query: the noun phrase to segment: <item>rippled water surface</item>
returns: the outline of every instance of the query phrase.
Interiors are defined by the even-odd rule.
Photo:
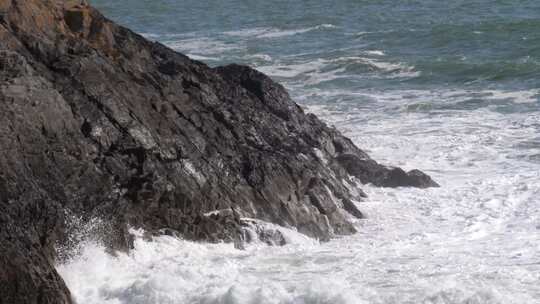
[[[149,242],[138,239],[133,254],[111,257],[98,245],[88,242],[81,256],[58,268],[80,303],[225,303],[321,303],[495,303],[540,304],[540,30],[540,1],[469,0],[443,1],[428,0],[406,1],[293,1],[93,0],[106,15],[146,36],[213,66],[233,62],[249,64],[284,84],[298,103],[344,132],[378,161],[407,168],[420,168],[434,177],[443,187],[436,189],[385,189],[363,186],[370,198],[358,205],[369,218],[355,222],[360,233],[321,244],[289,231],[290,245],[274,248],[255,244],[240,252],[227,244],[198,244],[165,237]]]

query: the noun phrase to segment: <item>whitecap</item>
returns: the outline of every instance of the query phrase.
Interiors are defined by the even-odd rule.
[[[368,50],[370,51],[365,51],[365,53],[369,55],[380,56],[384,56],[385,54],[385,52],[380,50]]]
[[[232,36],[247,38],[278,38],[300,34],[301,34],[316,30],[331,29],[336,28],[336,26],[331,24],[322,24],[316,26],[304,28],[296,29],[281,29],[273,27],[266,27],[246,29],[234,31],[230,31],[224,32],[225,35]]]
[[[531,90],[525,90],[511,91],[495,90],[491,90],[481,91],[481,93],[487,94],[487,98],[496,100],[503,99],[509,99],[516,103],[533,103],[538,101],[540,96],[540,90],[536,89]]]
[[[287,228],[282,226],[267,222],[258,219],[250,218],[243,218],[241,219],[248,222],[252,222],[259,226],[265,230],[272,231],[279,231],[284,238],[286,245],[291,245],[304,247],[308,247],[318,245],[320,242],[297,231],[295,227]],[[252,244],[247,244],[247,246],[259,245],[264,244],[261,242],[256,242]]]
[[[270,62],[274,61],[273,60],[272,56],[268,55],[269,54],[265,54],[259,53],[261,54],[255,54],[247,55],[246,57],[250,59],[260,60]]]
[[[257,69],[270,76],[276,77],[293,79],[301,76],[304,78],[302,84],[305,85],[315,85],[324,82],[342,78],[359,77],[360,75],[348,73],[347,68],[353,65],[361,65],[369,68],[365,73],[373,77],[383,77],[387,78],[406,77],[416,77],[420,75],[420,72],[415,70],[414,66],[409,66],[403,63],[395,63],[387,62],[376,59],[357,56],[345,56],[332,59],[318,59],[302,62],[295,62],[288,64],[277,62],[271,65],[258,66]]]
[[[185,55],[189,57],[194,60],[203,61],[217,61],[221,59],[219,57],[215,57],[205,56],[194,54],[186,53]]]
[[[155,33],[140,33],[140,35],[141,35],[147,39],[153,40],[157,40],[158,38],[162,37],[162,35]]]
[[[317,26],[299,29],[287,30],[273,29],[265,33],[263,33],[257,36],[257,38],[279,38],[289,36],[306,33],[309,32],[316,30],[326,29],[330,29],[335,28],[335,26],[330,24],[323,24]]]
[[[241,30],[229,31],[224,32],[222,33],[229,36],[242,37],[255,37],[273,30],[273,28],[264,27],[261,27],[257,28],[250,28]]]
[[[209,55],[220,55],[227,52],[242,50],[245,47],[240,44],[234,43],[226,43],[222,41],[205,37],[200,38],[192,38],[180,40],[176,40],[164,41],[164,45],[165,44],[175,50],[186,53],[191,54],[191,56],[201,56],[205,57]]]
[[[278,63],[273,65],[259,66],[256,68],[260,71],[270,76],[276,77],[291,78],[298,76],[305,73],[311,72],[315,72],[326,65],[326,61],[321,59],[317,59],[317,60],[300,63],[292,64],[282,64]]]

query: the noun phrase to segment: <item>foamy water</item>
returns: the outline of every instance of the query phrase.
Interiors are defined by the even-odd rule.
[[[249,64],[285,85],[299,104],[336,127],[379,162],[408,169],[419,168],[432,176],[442,187],[431,189],[385,189],[364,185],[368,198],[357,205],[368,218],[356,221],[358,234],[321,243],[280,227],[290,244],[278,248],[255,243],[240,251],[231,244],[201,244],[163,236],[150,241],[138,236],[132,253],[110,256],[97,242],[83,241],[78,255],[58,268],[79,304],[211,304],[340,304],[377,303],[468,304],[540,304],[540,142],[539,71],[537,17],[529,14],[539,8],[537,1],[521,1],[519,5],[485,1],[463,2],[424,0],[405,3],[387,0],[371,2],[359,1],[252,1],[249,5],[242,1],[232,0],[213,5],[191,0],[164,3],[93,0],[111,16],[157,40],[213,66],[233,62]]]

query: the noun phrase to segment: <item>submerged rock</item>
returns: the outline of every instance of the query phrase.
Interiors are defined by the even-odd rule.
[[[351,191],[352,177],[380,186],[437,186],[428,176],[416,170],[406,173],[400,169],[379,165],[350,141],[293,102],[284,88],[261,73],[246,66],[232,65],[213,69],[113,23],[84,2],[53,0],[0,0],[0,261],[0,303],[71,303],[69,292],[53,267],[55,255],[54,245],[66,239],[63,208],[86,218],[97,216],[111,223],[103,238],[111,249],[129,250],[128,227],[143,228],[150,232],[173,231],[188,239],[234,242],[245,235],[245,224],[240,218],[252,218],[288,227],[320,240],[328,240],[332,235],[355,233],[349,218],[363,216],[352,201],[364,195],[360,190]],[[262,238],[280,245],[279,235],[259,231]],[[210,215],[215,210],[231,210]]]

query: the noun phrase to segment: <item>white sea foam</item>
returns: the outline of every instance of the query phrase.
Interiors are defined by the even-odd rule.
[[[420,75],[420,72],[415,70],[414,66],[410,66],[403,63],[398,63],[386,62],[381,60],[369,58],[356,57],[356,58],[352,57],[353,59],[357,59],[360,62],[372,67],[377,71],[384,73],[384,74],[380,76],[395,78],[393,77],[416,77]]]
[[[315,26],[305,28],[293,29],[281,29],[273,27],[264,28],[266,27],[258,28],[254,28],[235,31],[229,31],[223,33],[226,35],[247,38],[278,38],[296,35],[305,33],[317,30],[329,29],[336,28],[336,26],[331,24],[323,24]]]
[[[97,303],[113,304],[120,303],[139,304],[170,303],[255,303],[334,303],[354,303],[354,294],[347,295],[346,282],[330,282],[334,288],[321,288],[325,283],[316,280],[299,285],[294,289],[290,289],[287,284],[259,276],[253,265],[262,262],[277,275],[277,271],[284,271],[289,263],[293,267],[300,267],[303,262],[301,255],[303,251],[318,245],[315,241],[294,231],[270,224],[264,224],[279,230],[291,245],[277,248],[280,255],[289,261],[281,265],[280,260],[263,254],[270,248],[258,245],[248,246],[246,250],[240,251],[230,244],[200,244],[181,240],[173,237],[163,236],[144,241],[142,231],[131,231],[136,236],[135,249],[129,254],[119,253],[115,256],[106,253],[104,248],[95,242],[87,242],[80,256],[58,267],[59,271],[72,291],[75,299],[78,303],[92,304]]]
[[[161,35],[160,34],[150,33],[140,33],[142,36],[146,38],[151,40],[155,40],[161,37]]]
[[[276,29],[272,28],[264,27],[260,27],[258,28],[250,28],[241,30],[229,31],[224,32],[222,33],[229,36],[240,37],[256,37],[263,34]]]
[[[385,30],[383,31],[361,31],[354,33],[349,33],[346,35],[352,36],[356,36],[361,37],[366,35],[373,34],[390,33],[395,31],[391,30]]]
[[[220,60],[220,57],[205,56],[189,53],[184,54],[194,60],[209,62],[207,61],[216,61]]]
[[[346,56],[333,59],[318,59],[300,62],[290,62],[284,63],[278,62],[274,62],[268,65],[257,66],[257,69],[266,74],[275,77],[289,79],[300,78],[299,86],[314,85],[333,80],[345,78],[366,77],[358,74],[347,72],[348,68],[356,66],[364,67],[366,74],[372,77],[391,78],[401,77],[406,78],[419,76],[420,72],[416,71],[414,67],[403,63],[394,63],[372,58],[356,56]]]
[[[210,58],[221,55],[226,52],[241,50],[245,47],[240,44],[236,43],[228,43],[215,39],[204,37],[201,38],[192,38],[177,40],[169,40],[163,41],[166,45],[178,51],[186,53],[191,54],[191,56],[198,56],[205,59]]]
[[[335,28],[335,26],[330,24],[324,24],[316,26],[307,28],[306,28],[290,30],[272,30],[266,33],[259,35],[258,34],[258,38],[276,38],[295,35],[310,32],[315,30],[328,29]]]
[[[279,231],[284,238],[285,241],[288,246],[294,246],[309,247],[319,245],[319,241],[318,241],[298,232],[295,228],[287,228],[274,224],[260,220],[251,218],[243,218],[243,220],[250,221],[255,223],[262,228],[270,231],[272,230]],[[251,244],[247,244],[248,246]]]
[[[321,114],[319,111],[326,113],[332,112],[333,107],[329,107],[322,104],[313,104],[313,100],[321,101],[343,97],[353,98],[355,107],[358,108],[376,106],[373,104],[367,104],[368,101],[386,109],[400,109],[404,111],[411,112],[426,110],[427,111],[435,108],[442,107],[451,112],[451,108],[460,109],[458,105],[472,101],[482,101],[482,104],[487,107],[491,104],[495,105],[501,102],[520,104],[534,103],[540,100],[540,90],[535,89],[529,90],[506,91],[504,90],[477,90],[455,89],[444,89],[435,91],[427,90],[393,90],[381,91],[374,89],[364,89],[360,90],[348,89],[329,89],[321,90],[317,88],[304,89],[301,85],[297,86],[288,86],[294,90],[294,95],[295,99],[302,103],[311,104],[317,113]],[[349,114],[338,111],[334,111],[336,115],[345,115],[349,117],[354,114]],[[471,109],[466,108],[467,111]]]
[[[369,55],[382,56],[386,55],[385,54],[383,51],[377,50],[371,50],[364,52]]]
[[[144,33],[144,32],[139,34],[146,38],[151,40],[168,39],[168,40],[173,39],[188,39],[186,38],[197,36],[197,34],[195,33]]]
[[[296,77],[302,74],[320,71],[320,69],[326,65],[326,61],[322,59],[317,59],[317,60],[300,63],[294,64],[277,64],[265,66],[261,66],[257,67],[258,70],[270,76],[286,78],[291,78]]]
[[[274,59],[269,55],[267,54],[251,54],[252,55],[247,55],[250,59],[261,60],[269,62],[270,62]]]
[[[487,91],[483,91],[483,93],[491,94],[491,96],[487,96],[488,98],[493,99],[508,99],[512,100],[516,103],[533,103],[538,101],[540,97],[540,90],[532,90],[522,91],[524,90],[516,91],[508,91],[492,90]]]

